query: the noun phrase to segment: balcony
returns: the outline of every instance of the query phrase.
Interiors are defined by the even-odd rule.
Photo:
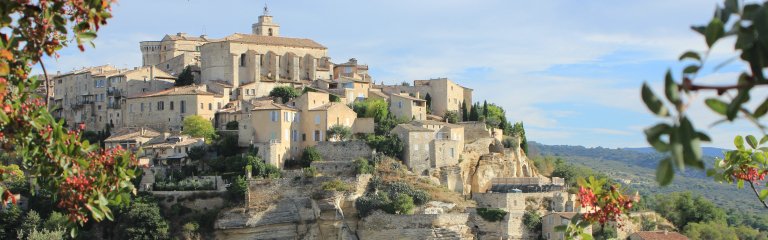
[[[108,109],[121,109],[121,107],[119,103],[117,102],[111,102],[113,103],[108,103],[107,106]]]
[[[107,96],[112,96],[116,98],[119,98],[123,96],[122,91],[118,89],[110,88],[111,89],[107,89]]]

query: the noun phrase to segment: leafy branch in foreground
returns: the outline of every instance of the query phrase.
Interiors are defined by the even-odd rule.
[[[681,72],[681,80],[676,80],[671,71],[667,71],[664,84],[664,100],[657,96],[647,84],[643,84],[641,92],[642,98],[648,109],[665,121],[645,130],[645,134],[650,145],[660,152],[669,154],[669,157],[661,161],[657,169],[657,181],[663,186],[671,183],[676,170],[684,170],[686,166],[703,169],[705,165],[702,160],[701,143],[711,141],[710,137],[705,133],[696,129],[687,114],[688,109],[701,91],[715,91],[718,96],[705,99],[704,103],[714,112],[721,116],[722,120],[716,121],[713,125],[742,118],[752,122],[765,136],[766,128],[758,121],[768,113],[768,98],[761,96],[756,99],[764,99],[760,105],[753,109],[745,105],[752,97],[752,88],[768,84],[763,72],[768,65],[768,2],[741,5],[739,0],[724,0],[723,6],[717,6],[713,17],[706,26],[693,26],[692,29],[701,34],[707,45],[705,52],[688,51],[679,56],[679,61],[689,63]],[[720,40],[728,37],[735,38],[734,48],[739,55],[712,68],[716,71],[735,60],[741,59],[746,66],[745,70],[729,85],[706,85],[698,82],[697,77],[702,71],[715,44]],[[741,187],[745,181],[752,186],[755,182],[750,179],[762,173],[749,172],[744,166],[757,169],[756,163],[763,167],[764,163],[755,152],[748,153],[744,147],[742,137],[737,137],[736,146],[738,150],[729,152],[725,160],[718,160],[714,170],[707,171],[719,181],[733,182],[734,173],[742,172],[753,176],[746,179],[735,180]],[[757,142],[753,136],[746,139],[754,149]],[[760,199],[764,206],[768,208],[764,201],[766,193]],[[748,162],[746,158],[758,158]]]
[[[119,149],[99,150],[97,146],[82,140],[80,130],[66,130],[62,121],[56,121],[49,111],[49,95],[39,96],[33,92],[40,85],[38,79],[29,77],[31,66],[38,64],[45,70],[42,60],[43,56],[57,57],[57,51],[74,41],[81,51],[85,51],[84,44],[89,43],[96,37],[96,32],[111,16],[110,0],[92,1],[62,0],[36,1],[19,1],[1,0],[0,5],[0,90],[0,144],[2,151],[19,160],[24,171],[35,180],[31,182],[33,191],[44,190],[54,193],[53,200],[57,206],[67,214],[71,224],[83,224],[90,219],[97,221],[113,218],[109,206],[128,203],[135,189],[131,181],[136,175],[136,158],[127,152]],[[0,190],[2,203],[15,202],[16,198],[6,184],[13,178],[12,174],[4,171],[0,173]]]

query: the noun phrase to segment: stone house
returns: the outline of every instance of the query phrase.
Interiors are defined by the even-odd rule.
[[[181,73],[186,66],[193,65],[199,65],[200,57],[200,47],[204,44],[211,41],[215,41],[218,39],[209,39],[205,34],[198,37],[189,35],[185,33],[178,33],[174,35],[166,35],[159,41],[143,41],[139,43],[142,54],[142,66],[146,67],[155,66],[168,72],[176,76]]]
[[[173,131],[182,130],[183,122],[184,118],[193,115],[197,115],[209,120],[213,121],[215,112],[226,102],[221,96],[207,91],[205,86],[193,85],[188,86],[176,87],[166,90],[127,98],[125,102],[123,111],[124,121],[124,126],[132,127],[135,126],[144,126]]]
[[[123,119],[126,117],[123,110],[124,108],[126,97],[139,95],[166,90],[174,86],[175,79],[172,75],[153,66],[142,67],[120,72],[112,75],[107,78],[107,85],[106,94],[107,98],[106,105],[106,114],[107,123],[114,128],[121,128],[125,126]]]
[[[561,240],[565,239],[564,232],[559,232],[554,229],[558,226],[565,225],[569,224],[572,218],[578,216],[578,212],[553,212],[547,214],[542,217],[542,238],[549,240]],[[587,233],[591,234],[592,230],[591,226],[584,230],[586,234]]]
[[[147,157],[167,165],[178,164],[184,164],[189,163],[188,152],[192,147],[201,146],[205,144],[204,138],[195,138],[187,135],[179,134],[171,134],[166,132],[161,135],[156,137],[145,143],[142,148],[144,151],[142,155],[143,157]]]
[[[374,85],[373,88],[379,89],[383,92],[392,95],[404,93],[408,93],[415,96],[417,92],[423,100],[428,93],[431,99],[431,114],[442,117],[449,111],[460,111],[461,105],[466,102],[469,109],[472,102],[472,89],[460,85],[447,78],[436,78],[438,79],[420,80],[414,80],[412,86],[408,85]]]
[[[417,120],[426,120],[427,115],[426,108],[426,101],[419,98],[418,92],[415,97],[410,96],[406,93],[401,93],[399,94],[392,94],[390,97],[389,111],[396,117],[400,119]]]
[[[372,78],[368,73],[368,65],[359,65],[357,59],[351,58],[348,62],[335,65],[333,69],[333,79],[339,79],[344,78],[361,80],[369,83],[374,82]]]
[[[100,108],[105,109],[104,90],[106,86],[104,78],[107,74],[115,73],[119,70],[110,65],[102,65],[73,71],[54,77],[54,99],[53,104],[59,107],[53,110],[53,115],[66,121],[71,127],[75,127],[81,124],[88,130],[101,130],[104,126],[97,123],[98,117],[97,113]],[[104,120],[102,115],[102,121]]]
[[[420,175],[425,174],[427,170],[431,168],[430,153],[430,143],[432,143],[435,137],[434,131],[426,128],[406,123],[407,124],[400,124],[392,129],[391,133],[397,135],[402,140],[403,144],[402,159],[412,172]]]
[[[161,133],[151,129],[143,127],[138,128],[124,128],[114,131],[111,136],[104,140],[105,146],[107,148],[114,148],[119,146],[124,149],[132,151],[137,151],[141,147],[147,142],[154,138],[162,135]]]

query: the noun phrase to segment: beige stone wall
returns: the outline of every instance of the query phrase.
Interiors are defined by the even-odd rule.
[[[359,158],[370,159],[373,151],[364,141],[358,140],[353,141],[335,142],[320,142],[315,147],[325,161],[338,161],[351,162]]]
[[[158,68],[162,69],[167,72],[174,76],[178,76],[187,66],[194,65],[199,65],[200,53],[198,52],[184,52],[180,54],[156,65]]]
[[[360,221],[357,233],[360,239],[474,239],[468,224],[469,214],[463,213],[430,214],[396,215],[388,214],[376,212]]]
[[[353,125],[352,129],[353,133],[374,133],[375,129],[375,123],[373,118],[356,118]]]
[[[413,172],[421,176],[426,170],[430,169],[432,164],[430,159],[431,147],[435,135],[431,132],[422,131],[408,132],[396,127],[393,131],[393,133],[398,135],[403,142],[403,155],[402,157],[405,164]]]
[[[398,118],[402,119],[411,120],[426,120],[426,107],[422,106],[424,102],[417,102],[399,95],[391,95],[390,99],[390,103],[389,110],[392,114]]]
[[[124,125],[129,127],[140,126],[145,126],[154,128],[160,130],[179,130],[183,125],[183,118],[194,115],[197,115],[209,120],[213,121],[214,115],[217,108],[222,99],[212,95],[162,95],[158,96],[129,98],[126,101],[124,113]],[[164,106],[160,109],[157,108],[159,103]],[[171,111],[171,102],[173,102],[174,107]],[[185,112],[182,112],[182,105]]]

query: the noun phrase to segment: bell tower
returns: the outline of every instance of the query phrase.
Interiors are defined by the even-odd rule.
[[[265,4],[262,15],[258,17],[258,22],[252,25],[252,32],[254,35],[267,36],[279,36],[279,25],[272,21],[272,17],[269,13],[267,5]]]

